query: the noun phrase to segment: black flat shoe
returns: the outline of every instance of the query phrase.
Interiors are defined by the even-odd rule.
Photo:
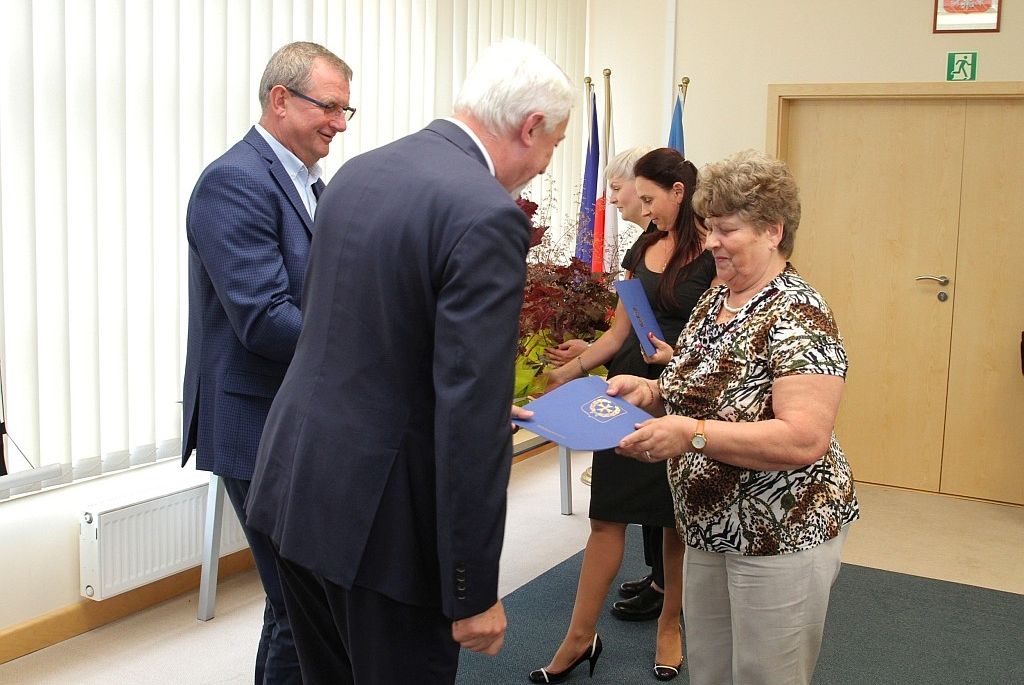
[[[661,614],[664,597],[663,593],[659,592],[652,587],[648,587],[636,596],[630,599],[616,601],[610,610],[611,614],[620,620],[633,621],[645,621],[657,618]]]
[[[618,592],[620,596],[625,599],[629,599],[636,596],[651,585],[652,579],[651,575],[648,575],[636,580],[623,582],[619,587]]]
[[[544,668],[542,668],[532,671],[529,675],[529,680],[534,683],[560,683],[566,680],[573,670],[578,666],[585,661],[589,661],[589,669],[590,677],[592,678],[596,663],[602,652],[603,648],[599,635],[595,634],[593,641],[590,647],[567,668],[560,672],[551,672]]]
[[[653,670],[655,678],[660,681],[666,681],[671,680],[678,676],[683,665],[683,661],[682,661],[676,666],[668,666],[655,663]]]

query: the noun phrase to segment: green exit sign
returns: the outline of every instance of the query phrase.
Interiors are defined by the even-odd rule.
[[[977,52],[953,52],[948,53],[946,74],[946,81],[976,81],[978,54]]]

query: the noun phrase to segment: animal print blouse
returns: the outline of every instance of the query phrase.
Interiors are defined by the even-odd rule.
[[[825,374],[845,377],[848,361],[836,323],[825,301],[787,264],[785,270],[749,301],[734,318],[722,324],[715,322],[728,293],[725,285],[710,288],[699,301],[677,344],[674,357],[661,376],[659,383],[668,414],[735,422],[772,419],[772,383],[778,378],[795,374]],[[673,492],[678,530],[685,531],[685,544],[707,551],[751,555],[777,555],[809,549],[837,536],[842,526],[860,517],[851,470],[833,433],[829,451],[813,464],[787,471],[759,471],[723,464],[700,453],[689,452],[669,461],[668,476]]]

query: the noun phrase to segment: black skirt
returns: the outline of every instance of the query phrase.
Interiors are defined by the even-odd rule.
[[[646,463],[618,455],[612,450],[602,450],[594,453],[591,486],[590,519],[671,528],[675,527],[673,502],[667,476],[666,462]]]
[[[671,528],[675,527],[674,506],[667,476],[666,462],[647,463],[618,455],[612,449],[594,452],[591,485],[590,519]],[[655,311],[655,316],[667,342],[675,344],[696,302],[708,287],[715,275],[715,263],[712,255],[705,251],[698,258],[688,277],[677,284],[675,293],[678,306],[668,312],[657,306],[656,294],[660,275],[647,269],[643,259],[633,260],[628,252],[623,265],[635,263],[634,276],[640,280]],[[608,365],[609,378],[623,373],[656,380],[665,366],[646,364],[635,331],[631,328],[622,347]]]

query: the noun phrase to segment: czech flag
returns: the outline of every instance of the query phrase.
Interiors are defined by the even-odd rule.
[[[606,210],[609,191],[603,169],[614,154],[614,147],[610,111],[610,93],[606,94],[607,102],[605,127],[601,129],[597,106],[596,93],[591,92],[590,111],[580,210],[576,239],[576,257],[590,266],[592,272],[608,272],[616,269],[618,258],[618,218],[616,212]]]

